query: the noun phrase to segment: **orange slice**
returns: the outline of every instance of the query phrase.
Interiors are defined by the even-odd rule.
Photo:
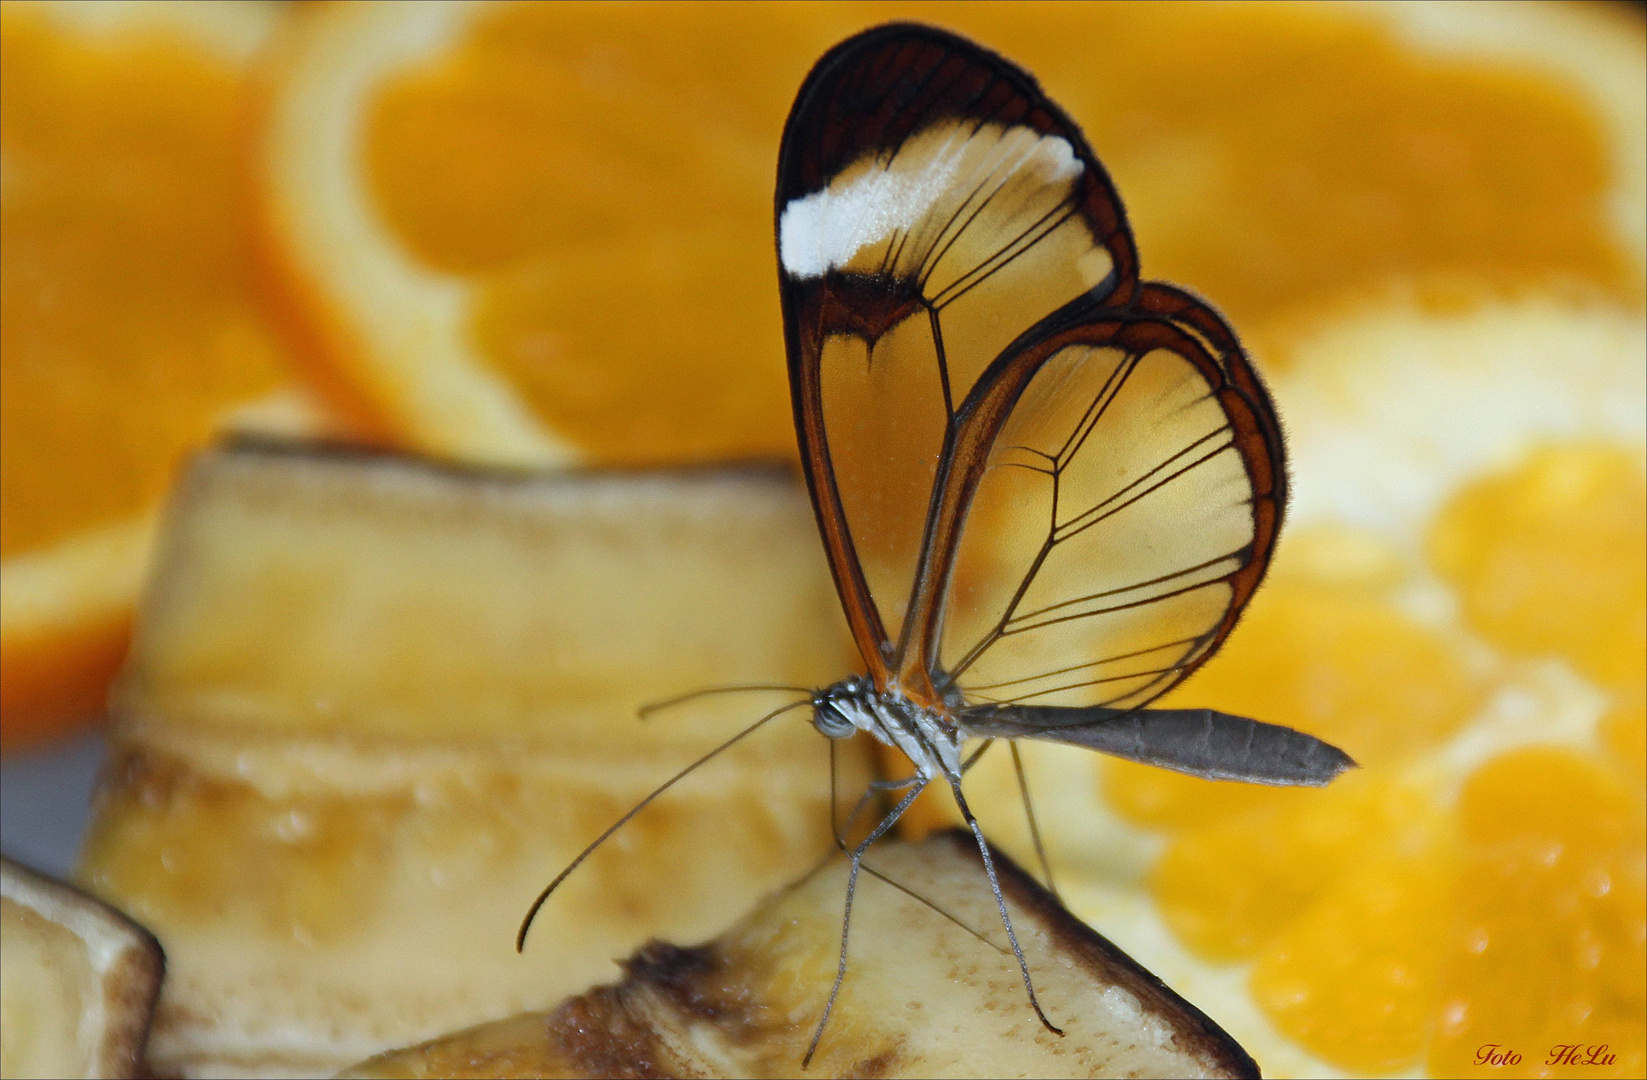
[[[0,18],[0,152],[4,165],[3,250],[0,254],[0,650],[0,712],[7,749],[40,738],[100,711],[108,678],[123,652],[129,615],[145,565],[153,512],[181,455],[207,439],[229,412],[279,393],[288,382],[281,350],[255,303],[238,159],[246,75],[280,17],[279,8],[254,4],[6,4]],[[293,424],[307,427],[313,416],[295,398],[279,399]]]
[[[792,452],[770,239],[770,176],[784,111],[809,57],[825,47],[844,23],[786,9],[543,9],[434,4],[337,6],[305,13],[271,89],[263,150],[265,237],[293,304],[342,384],[358,393],[390,430],[421,448],[464,457],[539,464],[593,455],[629,461]],[[756,40],[795,38],[780,59],[746,47]],[[694,49],[720,40],[719,61]]]
[[[1331,306],[1394,288],[1455,305],[1495,291],[1547,285],[1640,304],[1639,142],[1627,37],[1602,14],[1501,9],[1484,14],[1254,6],[856,5],[810,7],[337,5],[305,11],[270,85],[259,172],[266,253],[293,319],[335,384],[408,444],[445,454],[499,461],[658,461],[792,452],[771,247],[771,175],[784,114],[801,77],[821,50],[851,31],[888,18],[925,18],[970,33],[1028,66],[1083,125],[1126,196],[1148,271],[1203,291],[1280,364],[1296,328]],[[1460,62],[1459,51],[1488,52],[1493,63]]]

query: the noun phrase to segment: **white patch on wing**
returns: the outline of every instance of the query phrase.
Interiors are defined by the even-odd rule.
[[[780,220],[780,250],[785,269],[796,278],[814,278],[850,261],[859,250],[900,230],[908,230],[932,207],[952,179],[957,161],[953,156],[934,161],[934,167],[916,176],[899,175],[883,167],[871,171],[839,189],[826,188],[788,203]]]
[[[826,188],[789,201],[779,219],[780,258],[786,272],[797,278],[815,278],[851,262],[859,252],[899,233],[918,232],[924,218],[936,209],[947,210],[965,199],[972,187],[990,177],[1001,183],[1006,176],[1028,169],[1040,174],[1035,178],[1048,186],[1066,187],[1084,168],[1068,141],[1056,135],[1042,135],[1028,128],[986,125],[974,131],[963,121],[953,121],[911,137],[893,154],[857,162],[839,172]]]

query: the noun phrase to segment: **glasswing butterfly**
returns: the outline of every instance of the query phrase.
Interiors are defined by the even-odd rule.
[[[835,838],[851,864],[838,974],[804,1063],[811,1061],[844,977],[853,892],[867,847],[891,829],[928,783],[946,783],[976,841],[1033,1010],[1049,1030],[1002,897],[988,845],[962,792],[962,740],[1038,739],[1071,744],[1208,778],[1286,785],[1323,785],[1355,763],[1339,749],[1292,729],[1204,709],[1147,709],[1210,657],[1230,632],[1267,569],[1285,511],[1287,479],[1280,426],[1270,398],[1227,323],[1210,307],[1178,287],[1139,280],[1137,252],[1115,189],[1076,125],[1018,66],[950,32],[896,23],[862,32],[825,53],[803,83],[782,134],[775,207],[780,289],[795,421],[805,476],[840,599],[866,670],[768,715],[673,778],[600,837],[543,892],[521,928],[520,943],[541,903],[593,848],[680,777],[787,710],[810,705],[815,728],[834,741],[862,732],[905,753],[915,770],[906,778],[876,782]],[[897,803],[853,845],[845,834],[873,796],[897,793]]]

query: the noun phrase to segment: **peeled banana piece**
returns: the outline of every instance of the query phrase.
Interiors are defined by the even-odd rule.
[[[767,900],[725,932],[703,945],[685,947],[653,940],[624,962],[624,979],[568,999],[550,1011],[524,1014],[375,1057],[342,1073],[349,1077],[923,1077],[1257,1077],[1256,1064],[1218,1026],[1064,909],[1002,854],[993,859],[1042,1004],[1064,1037],[1045,1031],[1031,1011],[971,834],[948,830],[917,844],[889,841],[872,848],[868,864],[978,932],[980,939],[923,902],[873,877],[861,877],[854,901],[847,975],[810,1067],[800,1068],[837,970],[847,874],[845,858],[836,858]]]
[[[447,468],[393,455],[243,443],[206,454],[184,478],[163,532],[158,571],[141,606],[131,657],[115,694],[111,749],[79,871],[80,881],[154,930],[171,963],[149,1050],[157,1073],[190,1075],[325,1075],[375,1052],[555,1001],[617,975],[615,962],[655,935],[687,940],[717,932],[767,892],[795,878],[830,849],[828,749],[802,708],[778,719],[658,800],[584,864],[540,915],[524,955],[514,951],[515,930],[536,893],[589,841],[669,776],[794,693],[742,693],[699,699],[641,721],[637,706],[699,688],[739,682],[821,686],[850,670],[849,644],[803,490],[779,468],[533,474]],[[842,785],[861,791],[869,765],[856,747],[840,755]]]
[[[9,1078],[46,1077],[136,1077],[143,1074],[144,1048],[164,968],[164,957],[153,935],[119,912],[71,886],[0,857],[0,1075]]]

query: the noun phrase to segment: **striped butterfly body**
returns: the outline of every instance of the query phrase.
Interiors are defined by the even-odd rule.
[[[1223,318],[1185,290],[1139,279],[1137,253],[1116,191],[1078,128],[1020,67],[961,38],[926,26],[895,24],[866,31],[829,50],[803,82],[782,136],[775,205],[779,277],[794,415],[804,471],[832,572],[865,672],[809,695],[813,725],[832,740],[866,733],[909,757],[912,774],[872,785],[853,818],[881,794],[893,803],[856,844],[836,836],[851,862],[846,921],[864,855],[930,783],[947,786],[975,837],[1034,1013],[1050,1031],[1009,919],[987,845],[962,790],[962,740],[1037,739],[1072,744],[1209,778],[1276,784],[1323,785],[1354,763],[1339,749],[1288,728],[1202,709],[1148,709],[1213,654],[1231,630],[1267,569],[1284,515],[1287,483],[1280,427],[1267,393]],[[805,1060],[816,1050],[847,968],[845,928],[837,975]]]

